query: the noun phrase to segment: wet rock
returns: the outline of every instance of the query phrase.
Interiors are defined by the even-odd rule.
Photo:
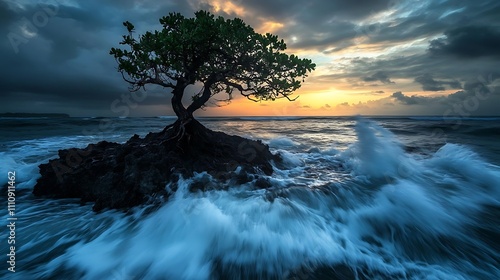
[[[262,177],[260,177],[256,180],[255,185],[255,187],[259,189],[266,189],[271,187],[272,186],[271,182],[267,179]]]
[[[269,147],[261,142],[210,130],[206,128],[197,121],[193,120],[182,128],[178,122],[158,133],[149,133],[144,139],[135,134],[125,144],[120,144],[103,141],[96,144],[91,144],[83,149],[59,150],[59,157],[39,166],[41,175],[33,191],[35,196],[58,198],[80,198],[82,203],[95,202],[93,209],[99,211],[106,208],[125,209],[145,203],[152,196],[167,197],[172,194],[164,190],[167,184],[178,180],[180,176],[187,178],[191,177],[196,173],[206,172],[217,180],[224,181],[235,178],[240,182],[249,181],[254,178],[252,174],[272,175],[273,170],[271,162],[281,160],[269,151]],[[194,191],[212,189],[219,187],[223,188],[223,184],[199,181],[189,187]],[[263,182],[258,184],[259,189],[270,186]],[[244,172],[234,173],[239,166]]]

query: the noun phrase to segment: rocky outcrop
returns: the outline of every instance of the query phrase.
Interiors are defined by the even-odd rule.
[[[272,154],[267,145],[260,142],[209,130],[197,121],[193,120],[183,126],[178,122],[157,133],[150,133],[144,138],[135,135],[124,144],[120,144],[103,141],[96,144],[91,144],[82,149],[59,150],[59,157],[39,166],[41,175],[33,191],[35,196],[59,198],[81,198],[82,203],[95,202],[93,209],[99,211],[106,208],[125,209],[142,204],[155,197],[168,197],[171,193],[166,191],[165,187],[170,182],[173,187],[181,175],[185,178],[192,177],[194,173],[207,172],[220,183],[214,184],[194,181],[190,188],[192,191],[210,188],[221,188],[253,181],[258,182],[255,186],[261,188],[270,186],[260,175],[270,175],[273,171],[271,161],[279,161],[279,157]]]

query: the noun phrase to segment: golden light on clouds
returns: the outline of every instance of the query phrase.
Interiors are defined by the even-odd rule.
[[[441,95],[449,95],[457,90],[452,89],[440,92],[424,92],[413,77],[409,78],[387,70],[385,74],[388,78],[370,78],[380,70],[368,67],[370,63],[381,60],[392,60],[396,53],[402,57],[418,54],[427,49],[428,39],[420,37],[405,41],[377,41],[371,39],[383,31],[382,26],[393,24],[387,17],[393,14],[393,9],[379,13],[374,13],[358,24],[360,29],[356,31],[356,36],[349,41],[345,40],[343,44],[338,42],[316,46],[307,45],[307,42],[327,42],[333,34],[327,29],[312,29],[307,32],[300,31],[300,24],[292,18],[283,18],[269,17],[257,12],[253,6],[245,7],[241,1],[214,0],[210,2],[215,13],[225,13],[239,17],[251,24],[258,33],[271,33],[279,36],[288,44],[287,54],[294,54],[302,58],[311,59],[317,66],[315,71],[309,74],[301,88],[294,93],[294,97],[299,96],[298,101],[291,102],[285,99],[256,103],[240,97],[233,99],[230,105],[222,107],[210,107],[201,115],[222,116],[238,115],[247,116],[332,116],[339,115],[408,113],[402,110],[401,101],[391,96],[395,92],[401,92],[406,96],[434,97]],[[363,72],[358,69],[369,68]]]
[[[256,28],[256,32],[264,34],[265,33],[273,33],[279,30],[284,27],[284,24],[278,22],[270,21],[265,21],[260,27]]]
[[[230,1],[223,1],[217,0],[219,1],[215,1],[211,2],[212,7],[213,6],[215,14],[216,13],[222,11],[225,13],[230,14],[235,14],[238,16],[243,17],[245,14],[245,9],[242,7]]]

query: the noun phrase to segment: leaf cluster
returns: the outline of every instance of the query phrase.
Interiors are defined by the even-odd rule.
[[[178,13],[172,13],[160,19],[161,30],[145,33],[135,38],[135,26],[129,22],[123,22],[128,31],[119,44],[128,46],[128,49],[112,48],[110,52],[118,62],[118,71],[122,73],[123,77],[131,86],[131,90],[137,90],[147,84],[156,84],[165,87],[184,89],[187,85],[202,82],[205,88],[209,88],[212,95],[222,92],[228,93],[230,98],[235,89],[249,99],[255,101],[285,98],[292,100],[289,96],[299,88],[309,72],[315,69],[315,65],[310,59],[302,59],[294,55],[289,55],[284,52],[287,44],[276,36],[268,33],[260,34],[240,19],[225,19],[204,11],[197,11],[194,18],[187,18]]]

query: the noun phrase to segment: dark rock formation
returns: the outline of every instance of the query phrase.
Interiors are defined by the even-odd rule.
[[[192,177],[195,172],[201,173],[205,171],[221,183],[215,185],[208,182],[195,182],[190,186],[191,190],[205,190],[209,188],[220,188],[230,185],[237,185],[258,179],[258,188],[267,187],[266,180],[260,179],[259,174],[271,175],[273,171],[271,161],[280,159],[269,151],[268,146],[260,142],[209,130],[194,119],[184,126],[177,122],[158,133],[149,133],[143,140],[136,134],[124,144],[111,143],[105,141],[89,145],[84,149],[59,150],[59,157],[39,166],[41,175],[32,192],[37,196],[44,196],[58,198],[81,198],[82,202],[95,202],[93,210],[98,211],[105,208],[126,209],[144,203],[153,197],[168,197],[165,187],[170,182],[176,183],[180,175],[185,178]]]

